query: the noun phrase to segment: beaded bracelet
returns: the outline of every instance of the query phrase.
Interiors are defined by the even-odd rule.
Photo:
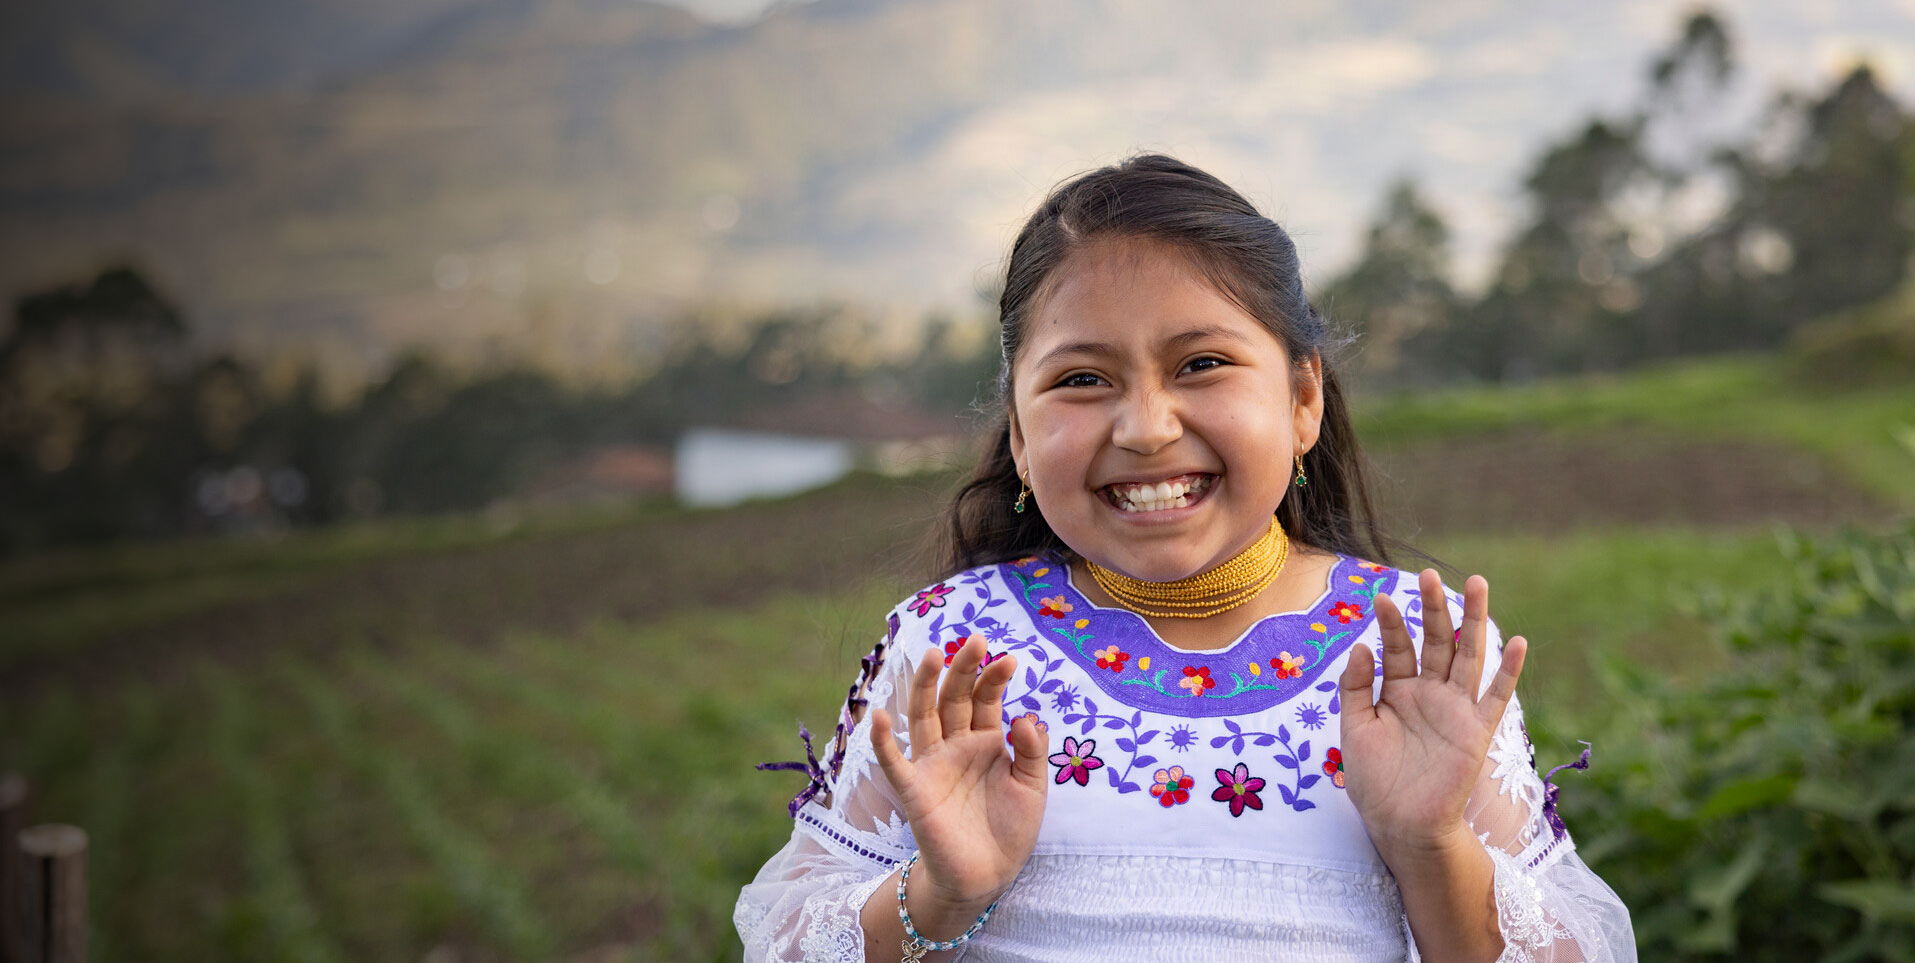
[[[955,949],[972,939],[987,921],[998,902],[994,900],[965,932],[952,940],[940,942],[926,939],[917,932],[905,905],[907,880],[912,866],[917,863],[919,856],[915,852],[904,865],[897,888],[898,916],[907,935],[902,944],[905,963],[912,961],[921,961],[928,952]]]

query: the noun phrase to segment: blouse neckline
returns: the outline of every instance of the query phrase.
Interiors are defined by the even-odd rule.
[[[1067,563],[1062,563],[1067,587],[1093,611],[1101,613],[1123,613],[1137,617],[1159,645],[1169,650],[1185,655],[1219,657],[1228,656],[1265,623],[1274,619],[1309,614],[1321,606],[1333,591],[1336,572],[1350,557],[1341,553],[1333,553],[1336,559],[1324,574],[1322,591],[1307,605],[1302,608],[1266,614],[1245,627],[1236,638],[1224,646],[1214,649],[1187,649],[1168,642],[1150,625],[1149,620],[1126,608],[1101,606],[1089,599],[1088,595],[1076,586],[1074,569]]]

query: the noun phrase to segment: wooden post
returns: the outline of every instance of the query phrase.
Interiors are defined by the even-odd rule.
[[[18,834],[27,826],[28,785],[24,777],[16,773],[8,773],[0,777],[0,963],[24,963],[23,931],[21,914],[23,869],[16,842]]]
[[[22,830],[18,836],[20,857],[24,863],[26,963],[83,963],[86,959],[87,915],[86,854],[88,843],[86,832],[76,826],[45,823]]]

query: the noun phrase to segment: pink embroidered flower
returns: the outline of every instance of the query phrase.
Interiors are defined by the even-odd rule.
[[[1342,624],[1347,624],[1362,615],[1362,610],[1349,602],[1340,600],[1333,604],[1327,614],[1334,617]]]
[[[1372,562],[1364,561],[1359,563],[1359,568],[1378,574],[1381,574],[1389,571],[1388,567]]]
[[[1274,668],[1278,679],[1300,678],[1303,661],[1302,657],[1293,655],[1287,651],[1283,651],[1275,658],[1270,661],[1270,665]]]
[[[1074,606],[1065,600],[1064,595],[1060,594],[1054,597],[1041,599],[1039,614],[1060,619],[1073,610]]]
[[[939,584],[919,592],[914,601],[907,603],[907,607],[914,609],[917,615],[921,617],[927,615],[930,609],[943,607],[945,603],[945,597],[953,592],[954,588],[943,583]]]
[[[1151,795],[1156,798],[1164,808],[1188,802],[1190,789],[1194,784],[1194,779],[1186,774],[1181,766],[1173,766],[1166,769],[1157,770],[1154,775],[1154,783],[1150,788]]]
[[[1130,657],[1128,653],[1123,652],[1113,643],[1105,649],[1094,652],[1097,667],[1120,673],[1123,669],[1125,661]]]
[[[1212,794],[1212,800],[1228,803],[1233,817],[1240,817],[1246,807],[1260,811],[1263,807],[1257,792],[1265,786],[1265,779],[1251,777],[1246,764],[1238,763],[1233,770],[1216,769],[1215,774],[1221,784]]]
[[[1179,686],[1190,691],[1193,696],[1200,696],[1207,690],[1215,687],[1216,681],[1210,677],[1210,669],[1206,666],[1199,667],[1185,666],[1183,670],[1184,678],[1179,681]]]
[[[1333,747],[1327,750],[1323,767],[1324,773],[1330,777],[1334,785],[1338,788],[1345,788],[1345,772],[1341,753],[1339,748]]]
[[[1049,762],[1059,768],[1054,780],[1059,785],[1074,779],[1080,787],[1087,785],[1090,772],[1106,765],[1103,761],[1091,754],[1096,745],[1095,740],[1085,740],[1080,743],[1073,737],[1068,736],[1064,739],[1062,751],[1049,756]]]

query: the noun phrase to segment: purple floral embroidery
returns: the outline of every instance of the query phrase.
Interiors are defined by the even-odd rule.
[[[1312,703],[1306,703],[1298,709],[1297,716],[1299,724],[1312,731],[1323,728],[1329,716],[1319,705]]]
[[[1167,646],[1136,613],[1094,606],[1071,586],[1065,566],[1056,560],[1031,558],[996,567],[1011,595],[1054,648],[1089,672],[1096,688],[1125,706],[1187,717],[1241,716],[1282,705],[1313,687],[1375,618],[1374,595],[1391,589],[1400,574],[1363,567],[1363,560],[1345,557],[1330,572],[1326,594],[1309,611],[1271,617],[1253,625],[1233,654],[1245,665],[1274,664],[1281,672],[1232,671],[1220,666],[1186,665],[1188,656]]]
[[[1188,751],[1189,747],[1197,741],[1197,737],[1191,727],[1187,725],[1179,725],[1172,728],[1169,733],[1169,740],[1173,749],[1180,752]]]
[[[1073,780],[1080,786],[1087,786],[1090,772],[1106,765],[1101,759],[1092,754],[1096,744],[1095,740],[1085,740],[1081,743],[1074,737],[1066,736],[1063,743],[1063,750],[1050,756],[1048,761],[1059,768],[1054,781],[1060,784]]]
[[[912,602],[907,603],[907,607],[914,609],[919,618],[926,616],[932,608],[941,608],[945,605],[946,597],[954,591],[953,587],[943,583],[934,586],[920,591]]]
[[[1239,762],[1233,770],[1218,769],[1214,772],[1221,785],[1212,793],[1212,800],[1228,803],[1232,817],[1240,817],[1246,807],[1260,811],[1264,807],[1257,792],[1265,786],[1265,779],[1250,777],[1247,764]]]
[[[1321,780],[1322,775],[1317,773],[1304,774],[1302,763],[1309,762],[1311,755],[1311,743],[1306,739],[1293,748],[1288,727],[1278,726],[1277,740],[1285,751],[1274,756],[1275,761],[1285,768],[1292,770],[1295,781],[1294,787],[1278,783],[1277,788],[1285,804],[1298,812],[1316,808],[1314,801],[1304,798],[1304,792]]]
[[[1060,710],[1067,710],[1073,708],[1078,700],[1078,694],[1075,686],[1065,685],[1057,689],[1053,694],[1053,707]]]

